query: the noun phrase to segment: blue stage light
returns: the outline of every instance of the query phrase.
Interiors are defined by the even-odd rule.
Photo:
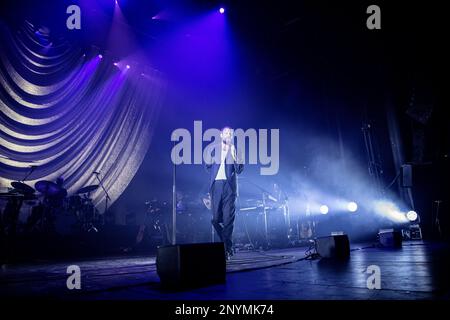
[[[351,212],[356,212],[358,208],[358,206],[356,202],[349,202],[347,206],[347,209]]]
[[[320,209],[319,209],[322,214],[327,214],[329,210],[328,206],[324,205],[320,206]]]
[[[410,210],[412,211],[408,211],[406,214],[407,219],[412,222],[417,220],[418,216],[418,214],[414,211]]]

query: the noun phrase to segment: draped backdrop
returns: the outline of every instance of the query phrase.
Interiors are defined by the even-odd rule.
[[[120,196],[136,173],[150,145],[152,135],[165,91],[166,83],[160,72],[149,67],[138,70],[114,65],[113,57],[101,56],[95,47],[87,49],[71,44],[62,38],[55,38],[44,28],[37,29],[31,22],[25,22],[22,28],[16,31],[0,23],[0,107],[1,111],[0,126],[0,187],[5,191],[13,181],[21,181],[34,169],[24,182],[33,187],[38,180],[54,180],[62,176],[70,196],[84,186],[98,184],[94,171],[100,172],[100,177],[111,198],[110,205]],[[106,198],[103,189],[99,188],[91,195],[96,206],[101,209]]]

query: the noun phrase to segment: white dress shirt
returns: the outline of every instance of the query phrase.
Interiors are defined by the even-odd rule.
[[[221,162],[215,180],[227,180],[225,169],[225,161],[228,151],[226,152],[225,153],[222,149],[221,156]]]

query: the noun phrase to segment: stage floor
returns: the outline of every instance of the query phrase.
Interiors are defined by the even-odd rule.
[[[344,261],[337,261],[322,259],[309,260],[305,259],[305,247],[260,252],[254,251],[239,252],[227,264],[227,280],[225,284],[181,291],[169,291],[161,289],[156,271],[155,257],[115,257],[54,263],[43,261],[27,264],[2,266],[0,282],[0,297],[33,297],[59,299],[79,299],[83,300],[116,299],[210,300],[218,299],[230,300],[263,299],[328,300],[332,299],[347,300],[372,299],[449,299],[450,278],[449,245],[441,243],[404,242],[402,249],[385,249],[366,244],[352,245],[351,259]],[[78,265],[81,270],[81,290],[68,290],[66,286],[67,275],[66,270],[69,265]],[[370,265],[380,266],[381,275],[381,289],[367,289],[367,280],[370,275],[366,271]]]

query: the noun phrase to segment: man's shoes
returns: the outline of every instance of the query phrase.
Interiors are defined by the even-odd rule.
[[[231,250],[227,250],[226,253],[226,260],[230,260],[231,258],[234,254],[234,253],[233,249],[229,249]]]
[[[231,260],[232,254],[231,253],[227,251],[225,255],[226,256],[226,260],[228,261]]]

